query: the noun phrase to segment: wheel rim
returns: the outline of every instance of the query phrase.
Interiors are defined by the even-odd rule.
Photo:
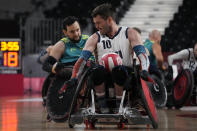
[[[177,101],[178,100],[182,99],[185,94],[185,93],[187,86],[187,81],[188,81],[185,75],[182,75],[176,83],[176,85],[174,87],[174,97]]]

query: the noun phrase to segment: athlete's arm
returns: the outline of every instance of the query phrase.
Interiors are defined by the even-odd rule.
[[[65,46],[63,42],[61,41],[57,42],[53,47],[54,48],[51,48],[49,56],[47,58],[44,63],[42,68],[44,68],[42,69],[48,72],[51,72],[56,73],[56,72],[57,60],[58,62],[64,52],[65,48]]]
[[[150,76],[148,72],[149,65],[150,65],[149,61],[144,45],[142,43],[141,37],[135,30],[131,28],[132,29],[128,29],[128,38],[132,47],[133,47],[133,49],[135,52],[140,62],[141,70],[140,74],[143,79],[150,82],[154,82],[152,78]]]
[[[85,46],[84,46],[83,50],[87,50],[91,52],[94,52],[95,49],[98,41],[98,36],[95,32],[94,34],[90,36],[86,42]]]
[[[80,56],[80,57],[75,64],[73,69],[72,78],[77,78],[81,75],[81,71],[82,72],[87,61],[91,56],[93,51],[95,50],[98,40],[98,36],[95,32],[94,34],[90,36],[86,42],[85,47],[84,47]]]
[[[182,60],[186,59],[184,60],[188,59],[189,55],[189,50],[187,49],[185,49],[181,51],[174,54],[168,56],[168,64],[171,66],[172,65],[174,60]]]
[[[61,57],[64,52],[65,48],[64,42],[62,41],[58,41],[60,42],[57,42],[51,50],[50,55],[51,56],[53,57],[58,61]]]
[[[46,50],[42,50],[37,60],[38,63],[43,64],[49,55],[51,50],[53,46],[51,45],[52,46],[48,46]]]
[[[150,54],[147,48],[145,48],[147,55],[150,56]]]
[[[53,45],[51,45],[47,47],[46,50],[48,54],[49,56],[50,54],[50,53],[53,47]]]
[[[140,61],[141,69],[147,71],[148,71],[149,65],[149,61],[144,45],[142,43],[141,37],[137,31],[133,30],[135,29],[129,28],[128,31],[128,38],[132,48],[133,48],[137,56]]]
[[[163,70],[163,61],[164,61],[161,48],[160,44],[156,43],[154,43],[152,47],[153,51],[154,56],[155,55],[159,68],[162,68]]]

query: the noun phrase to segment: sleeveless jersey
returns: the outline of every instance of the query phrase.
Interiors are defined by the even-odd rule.
[[[148,49],[150,56],[149,54],[149,58],[150,64],[152,64],[156,66],[157,66],[157,61],[155,55],[153,53],[152,47],[154,43],[155,42],[148,40],[150,39],[146,39],[145,43],[144,41],[144,46]]]
[[[195,71],[197,67],[197,60],[194,55],[193,49],[191,48],[187,49],[185,49],[179,52],[168,56],[168,61],[169,65],[172,65],[174,60],[183,60],[182,63],[183,68],[186,69],[192,69],[190,70]]]
[[[65,50],[63,55],[60,59],[60,62],[65,64],[68,63],[73,63],[77,61],[81,53],[82,49],[83,49],[86,42],[88,38],[88,35],[82,35],[79,42],[78,43],[74,43],[69,39],[66,37],[61,39],[61,41],[63,41],[65,45]]]
[[[184,59],[182,63],[184,69],[188,68],[186,69],[192,69],[190,70],[195,71],[197,67],[197,60],[194,55],[194,53],[192,48],[188,48],[190,49],[187,49],[188,53],[188,57],[187,58],[189,59]]]
[[[105,35],[101,35],[99,31],[97,32],[96,32],[99,38],[98,40],[97,47],[97,52],[98,61],[100,61],[102,56],[106,53],[113,52],[119,54],[122,59],[123,63],[123,65],[127,66],[131,66],[133,64],[132,57],[132,48],[128,39],[128,34],[127,32],[128,28],[126,27],[121,27],[117,30],[119,31],[111,38]]]

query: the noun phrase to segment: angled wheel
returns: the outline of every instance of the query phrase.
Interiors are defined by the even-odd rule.
[[[77,85],[75,94],[73,94],[73,99],[71,103],[70,112],[69,110],[68,124],[70,128],[71,126],[74,127],[75,123],[71,121],[72,117],[71,119],[72,114],[73,114],[79,110],[79,108],[83,107],[87,104],[88,104],[89,99],[88,95],[89,89],[87,87],[88,85],[87,80],[89,73],[89,71],[92,69],[89,68],[85,69],[85,70],[83,74],[80,78],[78,85]]]
[[[46,106],[46,102],[48,89],[50,85],[52,80],[54,79],[55,75],[51,73],[51,74],[48,75],[44,81],[42,88],[42,96],[43,102],[43,106]]]
[[[192,71],[191,71],[188,69],[183,69],[183,71],[179,74],[177,78],[175,79],[173,88],[172,93],[174,104],[177,109],[181,108],[187,101],[191,96],[194,86],[194,79]]]
[[[160,108],[165,106],[167,101],[167,91],[165,86],[162,80],[160,80],[157,76],[153,75],[151,75],[152,78],[156,83],[158,85],[150,84],[149,88],[150,90],[155,103],[156,107]]]
[[[150,93],[149,88],[147,82],[140,78],[141,86],[142,90],[141,91],[142,100],[144,104],[145,110],[146,108],[147,113],[150,118],[150,119],[152,122],[152,124],[153,128],[157,129],[158,127],[158,121],[157,112],[154,101],[152,97],[151,92]]]
[[[150,83],[147,82],[142,79],[139,74],[139,68],[136,64],[136,60],[134,59],[133,65],[135,77],[136,78],[136,82],[137,86],[140,90],[141,98],[147,113],[152,123],[153,128],[156,129],[158,128],[158,123],[157,110],[155,106],[155,104],[150,91],[149,88]]]
[[[56,122],[63,122],[67,120],[68,116],[68,114],[73,97],[74,93],[76,89],[75,87],[70,88],[66,89],[66,91],[60,95],[59,93],[58,93],[60,89],[61,89],[65,82],[65,79],[60,78],[62,77],[57,77],[52,81],[51,85],[48,90],[47,97],[47,102],[46,106],[47,108],[47,112],[48,112],[50,117]]]

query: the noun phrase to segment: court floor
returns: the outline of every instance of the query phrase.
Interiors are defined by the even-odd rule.
[[[46,112],[42,105],[42,100],[40,96],[24,96],[22,97],[0,97],[0,131],[71,131],[76,130],[74,131],[86,130],[84,124],[78,125],[75,128],[71,129],[68,126],[66,122],[64,123],[46,122]],[[164,109],[159,109],[158,112],[159,123],[159,127],[157,130],[153,129],[152,130],[152,125],[150,128],[146,128],[146,125],[132,125],[128,126],[123,130],[140,131],[146,131],[150,130],[161,131],[197,131],[197,107],[193,106],[194,107],[186,107],[179,109],[181,110],[170,109],[172,110]],[[96,128],[93,130],[110,130],[114,131],[119,130],[116,125],[96,125]]]

